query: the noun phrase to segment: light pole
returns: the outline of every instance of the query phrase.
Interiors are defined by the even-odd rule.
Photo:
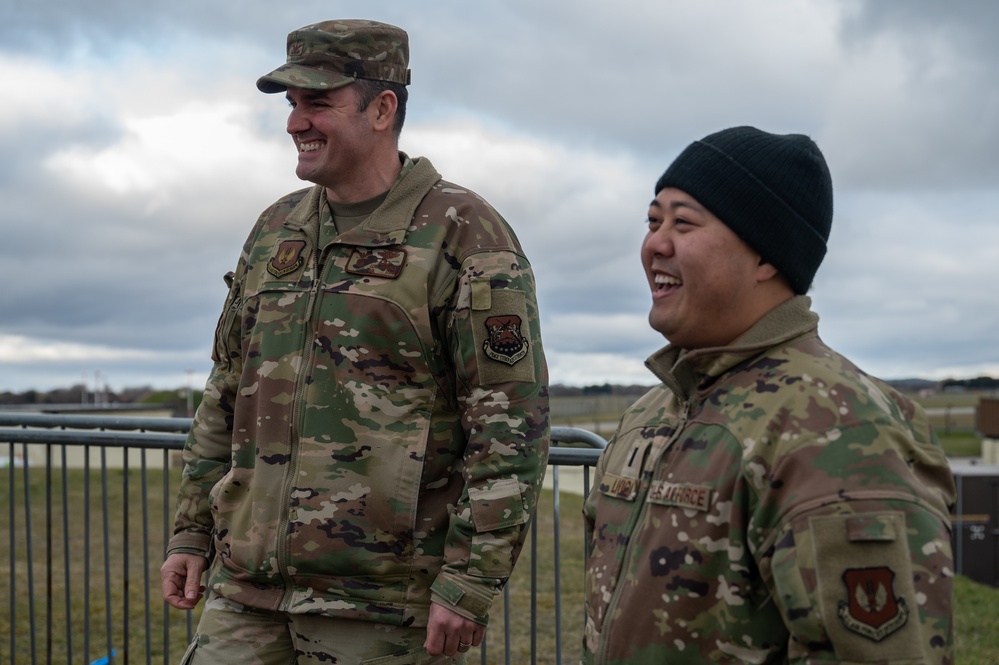
[[[186,370],[187,376],[187,417],[193,417],[193,399],[192,378],[193,370],[189,369]]]

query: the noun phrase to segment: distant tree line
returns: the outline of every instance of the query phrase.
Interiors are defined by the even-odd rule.
[[[5,404],[57,404],[82,403],[85,387],[81,384],[66,388],[62,388],[44,392],[29,390],[19,393],[15,393],[7,391],[0,393],[0,403]]]
[[[94,394],[81,383],[70,387],[45,391],[29,390],[18,393],[8,391],[0,392],[0,404],[71,404],[94,403]],[[106,387],[101,393],[101,400],[105,403],[132,403],[163,402],[185,393],[185,387],[174,390],[155,390],[149,386],[141,387],[129,388],[115,392]],[[650,385],[614,385],[605,383],[600,385],[576,386],[552,385],[549,392],[553,396],[641,395],[650,389]]]
[[[579,387],[575,386],[567,386],[559,384],[550,386],[550,396],[555,397],[591,396],[610,395],[642,395],[650,389],[651,385],[616,385],[605,383],[598,385],[591,385]]]
[[[83,383],[69,387],[45,391],[29,390],[18,393],[8,391],[0,392],[0,404],[20,405],[45,404],[78,404],[95,403],[95,397]],[[914,391],[924,389],[947,390],[979,390],[992,391],[999,390],[999,378],[982,376],[970,379],[946,379],[938,382],[922,379],[903,379],[887,382],[902,391]],[[148,386],[125,388],[117,393],[106,388],[100,392],[100,401],[105,404],[158,403],[173,402],[185,393],[184,387],[173,390],[155,390]],[[569,386],[558,384],[550,386],[550,394],[554,397],[621,395],[640,396],[650,389],[651,385],[621,385],[604,383],[584,386]]]
[[[176,396],[178,391],[156,391],[148,386],[122,389],[119,393],[105,387],[96,394],[81,383],[67,388],[61,388],[45,391],[29,390],[17,393],[8,391],[0,392],[0,404],[21,405],[92,404],[98,402],[105,404],[117,404],[140,403],[148,401],[162,401],[161,397],[165,395]]]
[[[995,390],[999,389],[999,378],[995,378],[987,376],[981,376],[971,379],[962,380],[948,379],[941,382],[941,389],[944,390],[955,388],[969,390]]]

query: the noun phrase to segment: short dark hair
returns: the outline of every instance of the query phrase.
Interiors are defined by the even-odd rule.
[[[358,100],[358,111],[364,111],[378,95],[387,90],[393,92],[397,99],[397,108],[395,116],[393,130],[397,137],[400,135],[405,119],[408,90],[404,84],[388,81],[357,78],[353,85],[356,87]]]

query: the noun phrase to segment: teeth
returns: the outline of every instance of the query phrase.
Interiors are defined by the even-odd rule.
[[[307,152],[319,150],[322,146],[322,142],[316,142],[312,143],[304,143],[299,146],[301,152]]]
[[[676,285],[682,285],[682,281],[674,276],[663,274],[656,274],[654,277],[655,284],[660,285],[667,285],[671,286]]]

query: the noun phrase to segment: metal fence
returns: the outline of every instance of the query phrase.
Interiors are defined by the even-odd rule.
[[[175,493],[180,473],[179,456],[191,421],[187,418],[151,418],[0,413],[0,467],[0,476],[7,485],[0,498],[0,526],[8,530],[8,555],[0,566],[6,580],[6,607],[0,607],[0,663],[80,663],[87,664],[177,663],[192,637],[198,613],[170,610],[161,599],[158,571],[172,526]],[[582,520],[578,509],[562,510],[570,496],[575,504],[589,491],[590,471],[606,442],[588,430],[555,426],[545,496],[514,576],[493,608],[487,640],[470,654],[469,663],[576,663],[581,634]],[[563,576],[563,564],[571,566],[575,575]]]

